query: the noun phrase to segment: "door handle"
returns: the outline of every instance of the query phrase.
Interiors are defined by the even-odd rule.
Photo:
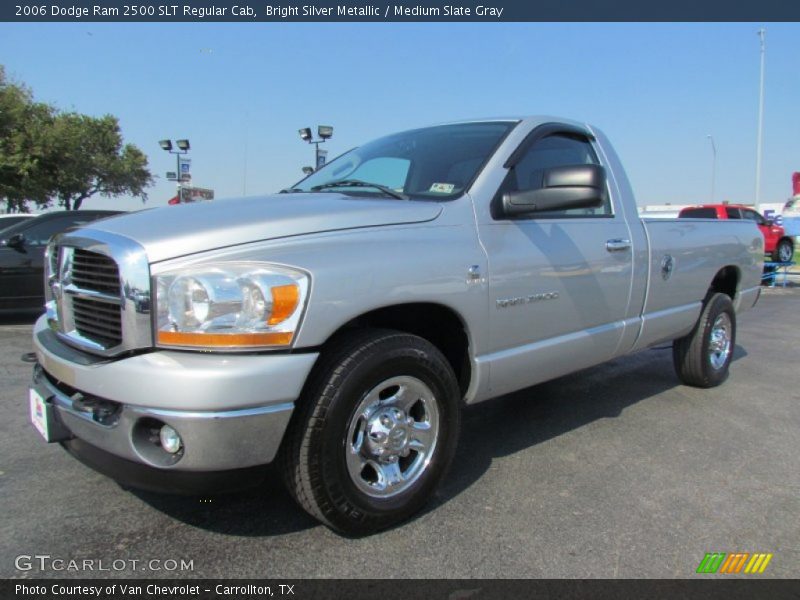
[[[615,252],[622,251],[630,249],[631,245],[631,241],[628,239],[611,239],[606,241],[606,250],[610,252]]]

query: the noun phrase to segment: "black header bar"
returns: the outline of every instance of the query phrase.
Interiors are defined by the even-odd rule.
[[[689,580],[410,580],[290,580],[132,579],[124,580],[102,579],[34,579],[0,580],[0,596],[4,599],[73,600],[93,598],[141,600],[174,599],[217,600],[225,598],[233,600],[377,600],[468,600],[485,600],[525,598],[595,598],[613,600],[642,599],[665,600],[701,598],[705,600],[731,600],[761,598],[779,600],[797,597],[798,580],[743,579],[739,578],[722,579],[699,576]]]
[[[663,1],[631,0],[489,0],[446,3],[426,0],[402,2],[375,0],[305,0],[299,1],[273,0],[52,0],[47,1],[11,0],[0,3],[0,22],[257,22],[567,22],[635,22],[639,21],[662,22],[733,22],[800,21],[800,2],[784,0],[668,0]]]

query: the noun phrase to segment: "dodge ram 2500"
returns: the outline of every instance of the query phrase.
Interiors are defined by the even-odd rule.
[[[32,421],[46,439],[57,442],[95,468],[132,485],[182,490],[230,472],[278,461],[291,494],[305,510],[335,530],[352,534],[375,531],[406,519],[427,501],[455,456],[461,406],[477,403],[665,342],[672,342],[676,374],[685,385],[717,386],[727,377],[736,338],[736,314],[758,301],[764,241],[753,221],[641,220],[625,172],[605,135],[590,125],[549,117],[464,121],[386,136],[346,153],[279,194],[157,209],[114,218],[57,237],[48,247],[46,265],[46,311],[34,327],[35,366],[29,400]]]

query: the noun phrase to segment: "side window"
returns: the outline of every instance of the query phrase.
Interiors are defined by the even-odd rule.
[[[515,167],[511,168],[498,193],[497,201],[505,192],[534,190],[541,187],[544,171],[551,168],[587,164],[601,164],[588,140],[580,136],[561,134],[554,134],[539,140],[531,146]],[[601,207],[581,208],[536,213],[530,218],[587,217],[598,217],[611,216],[613,213],[609,196]]]
[[[739,209],[738,208],[726,207],[726,214],[728,219],[741,219],[741,213]]]
[[[765,226],[766,222],[764,218],[756,212],[752,210],[742,210],[744,218],[754,221],[759,225]]]

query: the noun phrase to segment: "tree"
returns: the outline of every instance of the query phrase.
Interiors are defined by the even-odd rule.
[[[147,158],[137,147],[130,144],[123,145],[121,133],[117,119],[110,115],[98,118],[74,113],[64,113],[56,116],[47,136],[48,143],[52,151],[50,158],[54,163],[49,165],[54,184],[53,193],[64,210],[79,209],[84,200],[96,194],[111,197],[131,195],[147,200],[145,188],[153,182],[147,166]]]
[[[51,206],[55,201],[66,210],[79,209],[84,200],[96,194],[111,197],[131,195],[147,200],[146,188],[153,182],[147,166],[147,157],[136,146],[123,143],[118,121],[114,116],[93,117],[72,112],[63,113],[46,104],[34,102],[30,91],[25,87],[7,82],[0,65],[0,200],[5,200],[8,211],[27,211],[29,202],[33,202],[40,208]]]
[[[2,64],[0,67],[0,200],[5,200],[9,212],[27,212],[27,201],[33,201],[40,207],[44,207],[51,203],[52,185],[44,165],[48,162],[49,151],[45,141],[45,134],[53,123],[54,109],[46,104],[33,102],[31,94],[27,88],[7,82]]]

